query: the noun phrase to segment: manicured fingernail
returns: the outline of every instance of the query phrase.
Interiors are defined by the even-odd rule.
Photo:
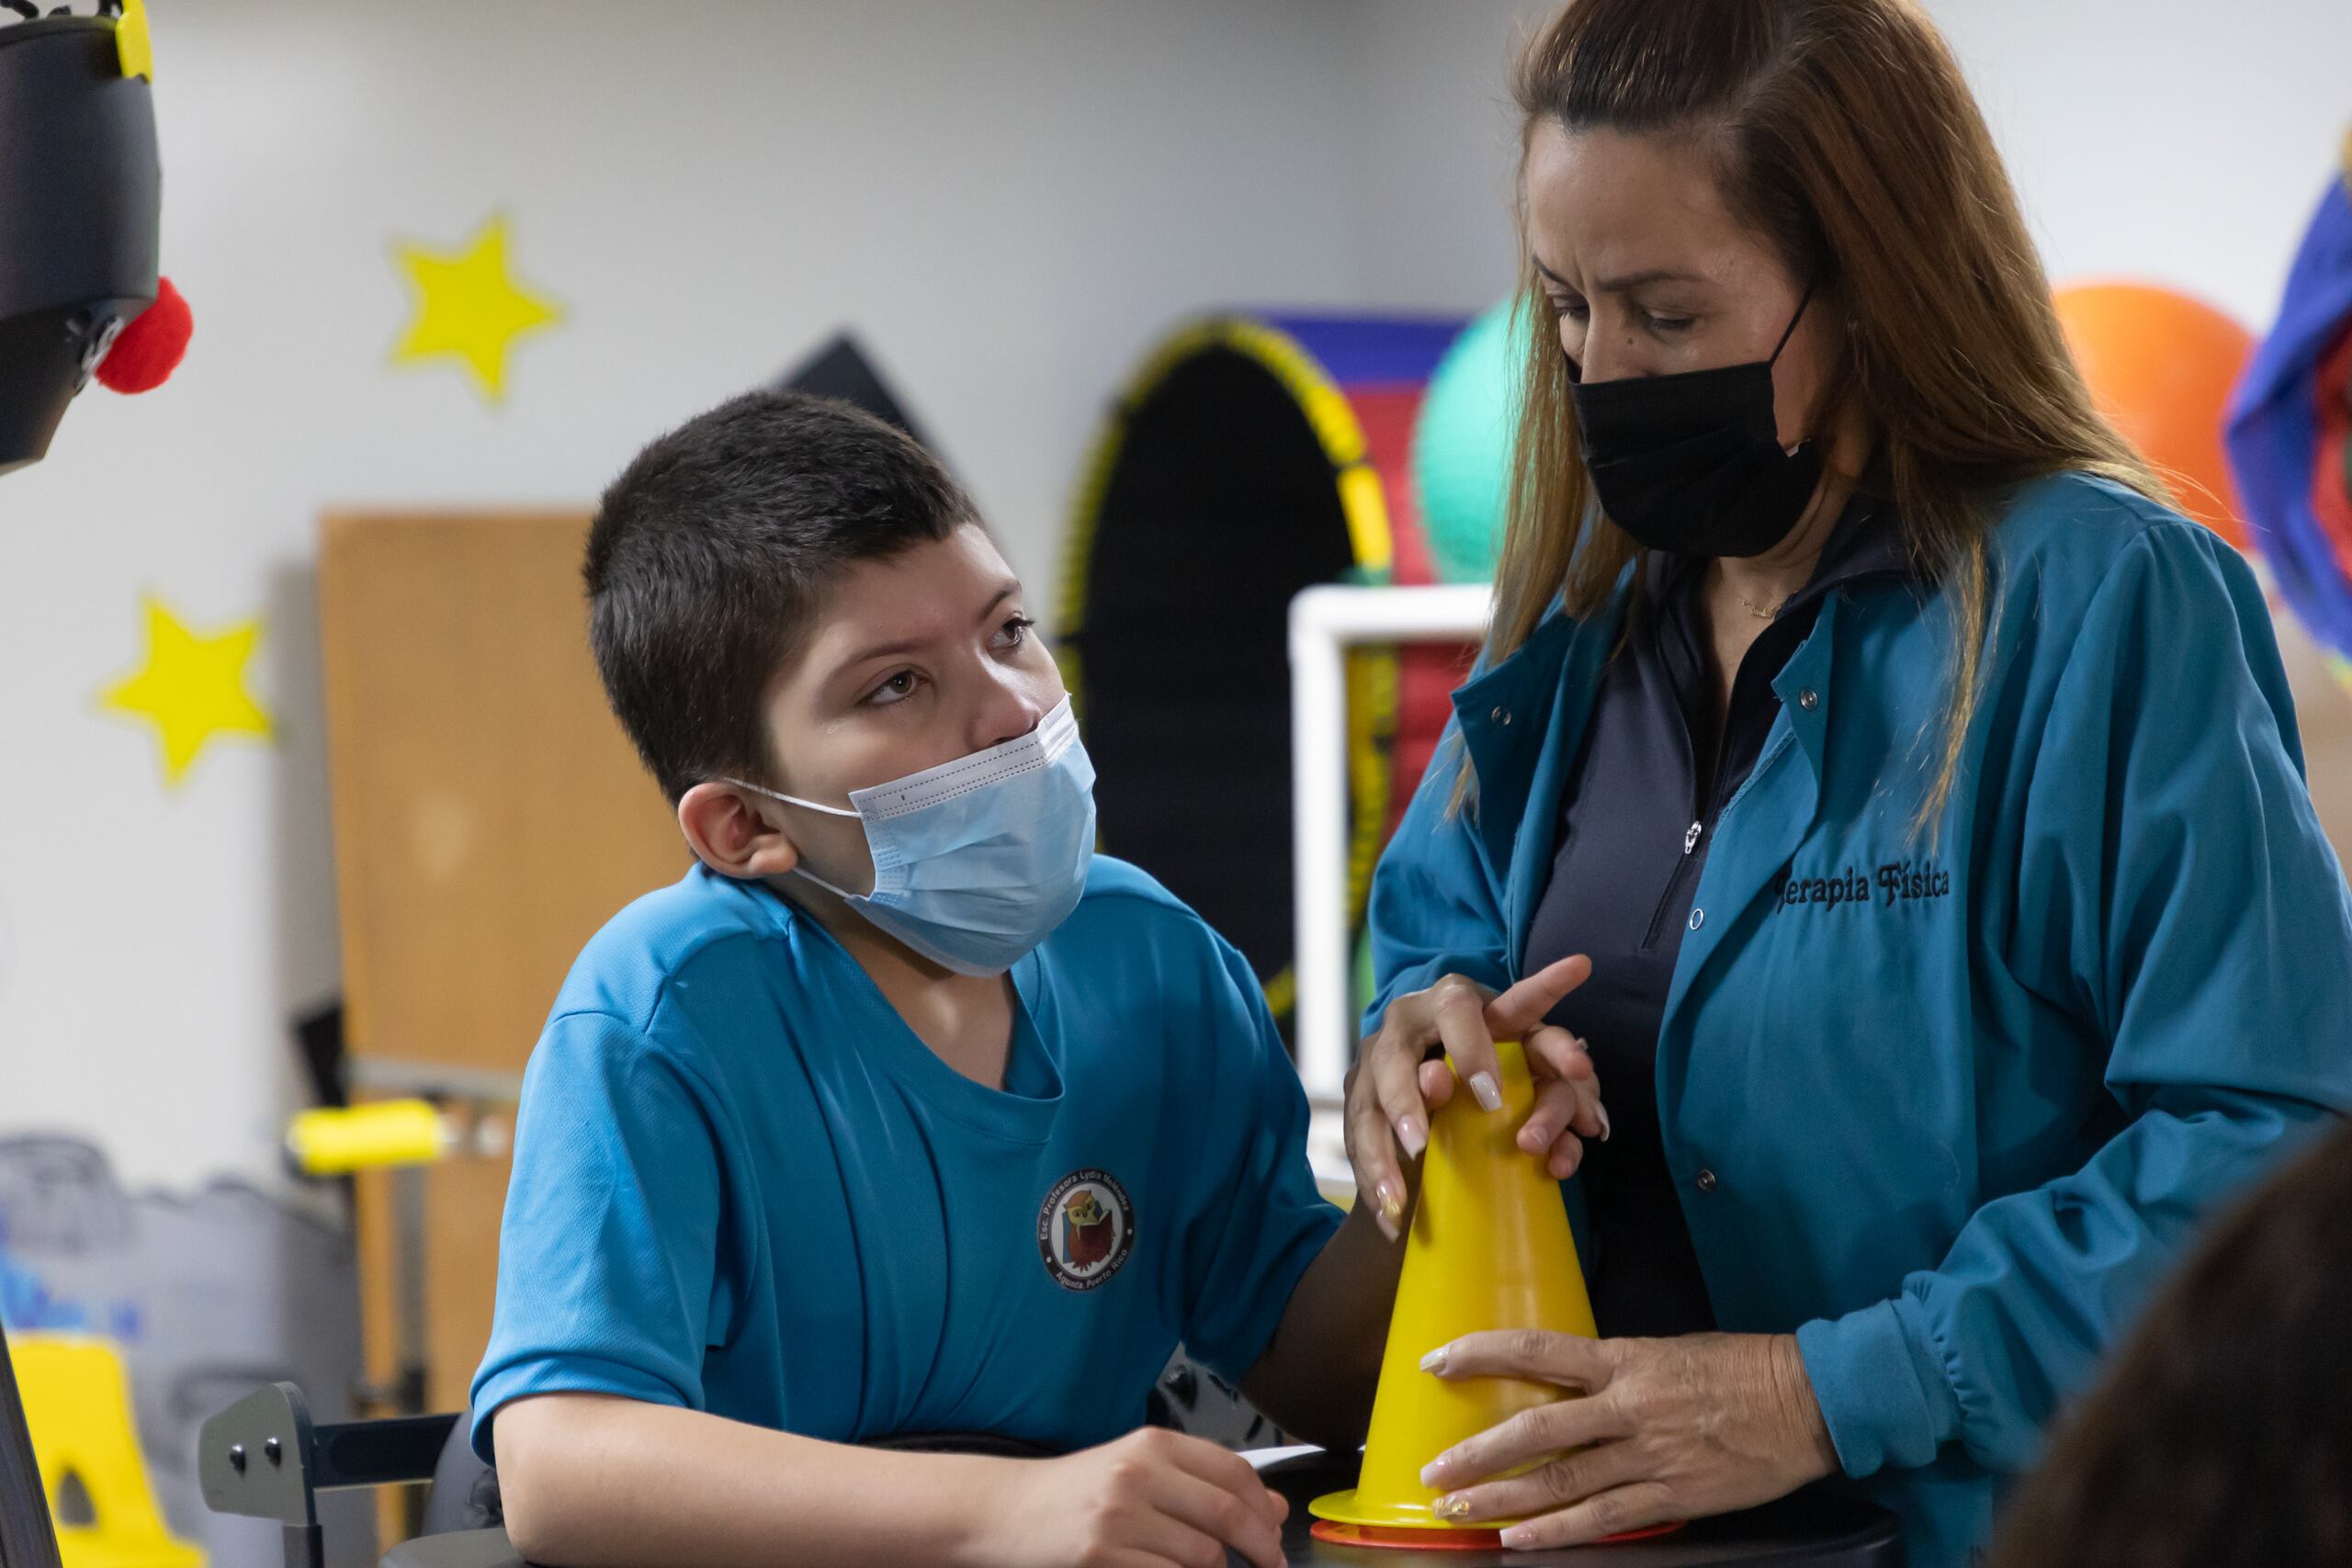
[[[1471,1077],[1469,1084],[1474,1096],[1483,1110],[1491,1113],[1500,1109],[1502,1101],[1498,1088],[1493,1076],[1481,1071]]]
[[[1419,1158],[1426,1148],[1426,1135],[1419,1122],[1408,1119],[1397,1124],[1398,1137],[1408,1157]]]
[[[1470,1503],[1465,1495],[1454,1494],[1439,1498],[1432,1509],[1439,1517],[1463,1518],[1467,1517],[1470,1511]]]
[[[1424,1486],[1438,1487],[1443,1484],[1442,1477],[1446,1462],[1446,1456],[1441,1455],[1425,1465],[1419,1473],[1419,1478]]]
[[[1392,1225],[1400,1224],[1404,1208],[1403,1192],[1393,1179],[1384,1179],[1379,1187],[1378,1195],[1382,1212]]]
[[[1448,1347],[1441,1346],[1426,1354],[1419,1361],[1419,1366],[1423,1371],[1442,1373],[1445,1367],[1448,1357]]]
[[[1600,1137],[1602,1142],[1610,1141],[1611,1130],[1610,1119],[1604,1107],[1597,1106],[1596,1109],[1601,1126]]]
[[[1533,1531],[1524,1527],[1514,1527],[1502,1531],[1499,1542],[1508,1550],[1523,1550],[1534,1545]]]

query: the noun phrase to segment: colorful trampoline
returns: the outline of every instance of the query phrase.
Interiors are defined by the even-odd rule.
[[[1278,1016],[1291,1007],[1290,755],[1287,604],[1301,588],[1331,581],[1422,583],[1435,581],[1409,479],[1412,434],[1430,377],[1464,326],[1460,319],[1220,315],[1182,327],[1148,356],[1114,408],[1079,491],[1059,604],[1060,656],[1097,768],[1102,847],[1149,870],[1236,944],[1259,976]],[[1351,664],[1351,900],[1358,917],[1379,846],[1433,744],[1467,650],[1413,653],[1404,677],[1394,651],[1366,650]],[[1427,734],[1398,738],[1399,683],[1437,688],[1408,705]]]

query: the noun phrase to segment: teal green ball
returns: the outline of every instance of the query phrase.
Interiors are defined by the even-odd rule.
[[[1513,439],[1520,409],[1530,322],[1508,300],[1480,314],[1450,346],[1428,384],[1413,434],[1410,460],[1424,532],[1440,581],[1482,583],[1491,581],[1502,536]]]

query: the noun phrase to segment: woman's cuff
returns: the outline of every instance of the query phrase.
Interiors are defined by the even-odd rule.
[[[1815,1320],[1797,1329],[1798,1348],[1844,1473],[1859,1479],[1886,1467],[1913,1468],[1931,1462],[1939,1446],[1959,1435],[1961,1407],[1929,1336],[1919,1303],[1905,1295],[1834,1318]]]

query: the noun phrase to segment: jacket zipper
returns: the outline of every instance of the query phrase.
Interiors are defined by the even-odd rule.
[[[1707,822],[1719,817],[1721,808],[1719,804],[1714,809],[1692,820],[1685,830],[1680,855],[1659,898],[1642,945],[1644,952],[1655,950],[1660,939],[1666,915],[1682,881],[1693,852],[1706,832]],[[1728,737],[1728,715],[1716,741],[1713,762],[1709,777],[1710,793],[1719,792],[1724,750]]]

